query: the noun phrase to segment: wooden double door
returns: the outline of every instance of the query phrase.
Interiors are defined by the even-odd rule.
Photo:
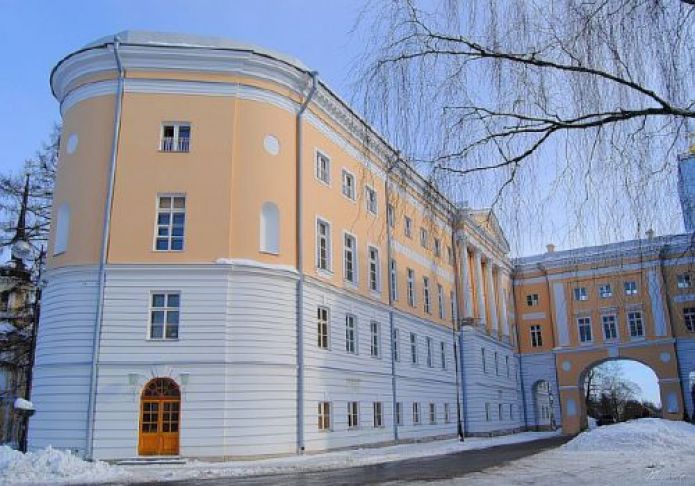
[[[139,455],[179,455],[180,411],[181,402],[179,388],[173,380],[166,378],[157,378],[150,381],[145,387],[141,396],[140,411],[139,443],[138,450]]]

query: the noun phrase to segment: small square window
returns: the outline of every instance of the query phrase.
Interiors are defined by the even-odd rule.
[[[634,281],[628,281],[624,283],[625,296],[626,295],[630,296],[632,295],[636,295],[637,293],[637,283]]]
[[[607,283],[608,284],[604,284],[599,287],[599,295],[602,299],[611,298],[613,294],[611,284]]]
[[[578,287],[574,289],[574,299],[577,301],[587,301],[588,299],[588,295],[586,287]]]
[[[164,123],[162,125],[160,141],[160,151],[165,152],[189,152],[190,146],[190,135],[191,131],[190,124],[186,123]]]
[[[537,306],[539,303],[539,298],[538,294],[530,294],[528,295],[527,296],[527,306]]]
[[[677,275],[677,287],[680,289],[684,289],[693,287],[692,286],[692,278],[690,273],[683,273],[685,274],[681,274]]]

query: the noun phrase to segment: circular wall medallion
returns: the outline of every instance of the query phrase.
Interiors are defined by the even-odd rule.
[[[76,150],[78,146],[78,142],[79,142],[78,136],[76,133],[72,133],[68,138],[66,148],[67,153],[69,154],[73,154]]]
[[[280,148],[279,140],[275,136],[271,135],[266,135],[264,139],[264,147],[267,152],[272,155],[278,155]]]
[[[562,365],[562,369],[567,372],[571,370],[572,367],[571,362],[567,361],[563,361]]]
[[[665,363],[669,362],[671,358],[671,354],[667,352],[662,352],[660,355],[660,360]]]

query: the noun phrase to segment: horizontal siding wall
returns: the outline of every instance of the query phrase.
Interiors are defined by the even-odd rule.
[[[91,370],[93,335],[96,315],[97,287],[97,269],[92,267],[77,267],[51,271],[47,275],[47,285],[42,294],[42,308],[38,332],[35,363],[33,377],[32,401],[37,409],[30,421],[29,446],[32,450],[50,446],[77,451],[81,455],[85,450],[87,415]]]
[[[680,338],[676,340],[676,346],[678,362],[686,409],[688,416],[692,422],[695,412],[695,406],[693,402],[693,395],[695,392],[695,339],[688,339]]]
[[[550,390],[554,398],[553,411],[556,425],[561,424],[561,415],[559,395],[555,365],[555,356],[553,352],[544,353],[524,354],[520,359],[526,405],[526,411],[527,427],[532,428],[548,424],[548,419],[544,420],[538,416],[538,412],[535,405],[535,387],[538,382],[544,380],[548,382],[550,386]]]

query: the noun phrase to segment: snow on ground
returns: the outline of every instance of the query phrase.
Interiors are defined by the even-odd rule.
[[[695,426],[684,422],[676,422],[659,419],[641,419],[624,423],[600,427],[581,434],[564,446],[477,473],[471,474],[452,480],[437,482],[428,482],[427,485],[479,485],[483,486],[512,485],[606,485],[695,485]]]
[[[457,440],[443,440],[375,448],[369,448],[249,461],[208,462],[192,461],[181,465],[161,464],[129,466],[111,466],[102,462],[88,463],[65,452],[49,449],[34,454],[30,453],[25,455],[5,447],[0,448],[0,484],[60,484],[86,482],[103,482],[120,480],[141,481],[235,477],[298,472],[321,471],[382,463],[414,458],[441,455],[468,450],[481,449],[502,445],[526,442],[554,436],[555,432],[528,432],[507,436],[488,438],[468,438],[462,443]]]

